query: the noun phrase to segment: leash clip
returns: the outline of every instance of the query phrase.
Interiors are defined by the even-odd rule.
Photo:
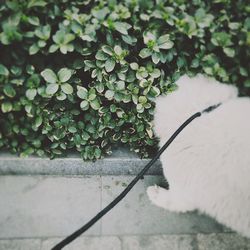
[[[221,103],[218,104],[210,106],[202,111],[201,113],[208,113],[212,111],[221,105]]]

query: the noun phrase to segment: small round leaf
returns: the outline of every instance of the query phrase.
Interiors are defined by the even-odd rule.
[[[37,94],[37,90],[35,89],[28,89],[25,94],[26,94],[26,96],[29,100],[33,100]]]
[[[150,54],[152,54],[150,49],[146,48],[145,48],[141,50],[139,54],[140,57],[143,58],[143,59],[148,57],[152,55]]]
[[[46,93],[49,95],[53,95],[54,94],[58,91],[59,87],[59,85],[54,83],[52,83],[48,85],[46,89]]]
[[[87,99],[88,95],[88,90],[85,88],[81,86],[77,86],[77,91],[78,89],[77,94],[77,96],[81,99]]]
[[[113,70],[115,66],[115,61],[111,58],[109,58],[105,63],[105,68],[107,72],[109,72],[113,71]]]
[[[95,110],[98,110],[100,108],[100,104],[98,100],[99,99],[94,99],[94,100],[90,102],[90,106]]]
[[[0,64],[0,75],[7,76],[9,75],[9,70],[2,64]]]
[[[5,94],[7,96],[11,98],[13,98],[16,94],[16,92],[12,85],[8,84],[4,86],[3,91]]]
[[[58,80],[56,74],[50,69],[45,69],[45,70],[41,72],[41,74],[45,81],[49,83],[55,84],[57,81]]]
[[[36,54],[39,50],[40,49],[37,45],[36,43],[32,45],[29,49],[29,54],[32,55]]]
[[[11,111],[13,106],[12,107],[12,103],[8,102],[4,102],[3,104],[2,102],[1,109],[3,113],[6,113]]]
[[[70,84],[66,83],[62,84],[61,87],[62,91],[66,94],[72,94],[73,92],[73,88]]]
[[[80,103],[81,110],[82,109],[83,110],[87,110],[89,108],[89,104],[88,101],[84,100]]]
[[[65,94],[62,92],[60,92],[59,95],[56,96],[56,99],[60,101],[62,101],[66,99],[67,98],[66,94]]]
[[[66,68],[61,68],[63,69],[60,69],[58,73],[58,77],[61,82],[67,82],[70,78],[72,76],[72,72],[71,70]]]
[[[115,92],[111,90],[107,90],[105,93],[105,97],[110,100],[113,99],[115,93],[113,93]]]

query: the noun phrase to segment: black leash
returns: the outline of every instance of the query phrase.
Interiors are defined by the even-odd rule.
[[[183,129],[190,123],[195,119],[199,117],[204,113],[209,112],[213,110],[219,106],[220,104],[212,106],[211,106],[202,111],[203,112],[198,112],[194,114],[183,123],[174,133],[170,138],[162,147],[158,152],[154,158],[150,160],[150,161],[141,171],[131,182],[115,199],[95,216],[88,222],[82,227],[69,236],[67,237],[56,245],[50,250],[60,250],[67,245],[73,241],[82,234],[86,231],[100,219],[107,213],[123,199],[129,192],[134,186],[144,175],[149,169],[157,160],[160,156],[174,140]]]

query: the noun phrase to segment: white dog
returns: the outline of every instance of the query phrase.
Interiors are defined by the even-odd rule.
[[[221,103],[218,108],[196,119],[186,127],[161,157],[165,176],[171,185],[169,190],[156,186],[149,187],[147,192],[152,202],[157,205],[171,211],[184,212],[197,209],[215,218],[220,222],[237,231],[245,236],[250,237],[250,98],[239,98],[237,88],[233,86],[220,83],[200,75],[193,78],[183,76],[177,82],[179,89],[165,97],[159,97],[156,102],[155,131],[160,139],[161,147],[172,134],[189,116],[210,106]]]

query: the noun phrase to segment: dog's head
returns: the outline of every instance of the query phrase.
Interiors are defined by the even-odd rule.
[[[185,120],[190,116],[196,112],[201,111],[210,106],[225,102],[230,99],[238,97],[238,89],[234,86],[220,83],[215,80],[211,78],[206,77],[202,75],[198,75],[192,78],[184,75],[176,82],[178,89],[172,93],[166,96],[159,97],[156,101],[156,105],[155,122],[154,120],[156,134],[161,138],[168,136],[174,130]]]

